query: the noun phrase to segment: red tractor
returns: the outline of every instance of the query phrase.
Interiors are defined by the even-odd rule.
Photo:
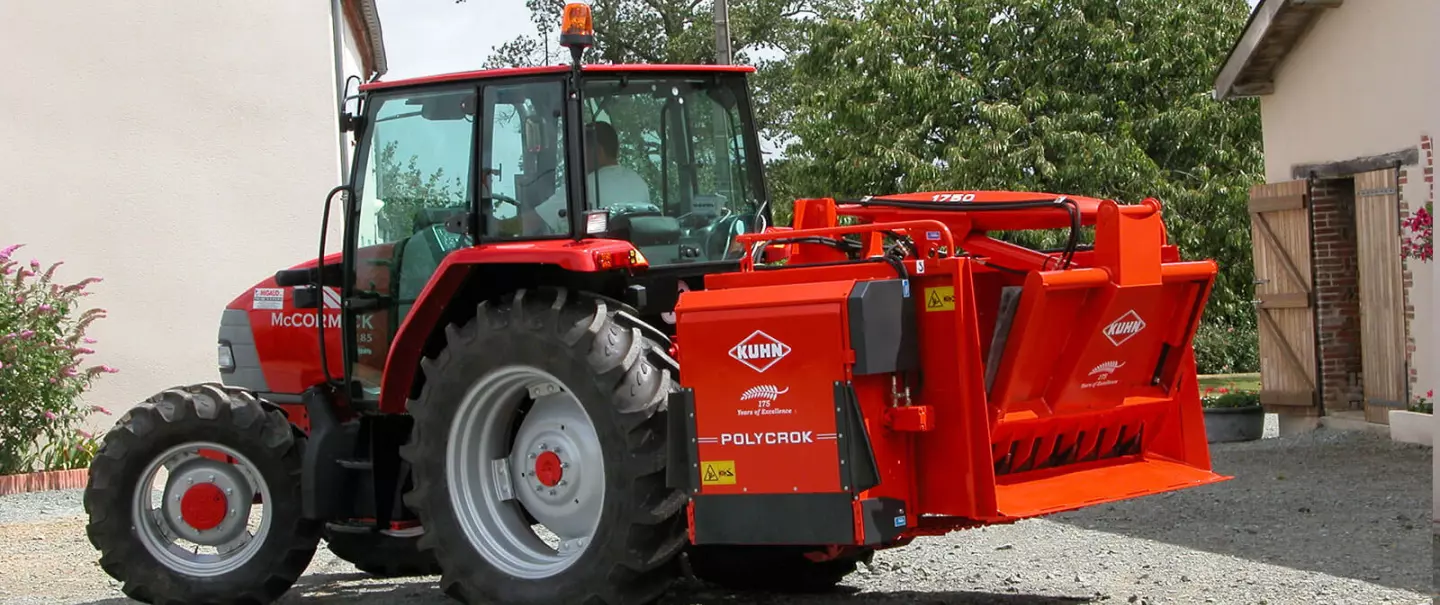
[[[744,67],[582,65],[590,41],[588,8],[570,6],[563,40],[572,50],[574,65],[474,72],[362,85],[344,124],[358,143],[352,178],[330,194],[343,210],[342,252],[321,257],[259,283],[224,310],[219,337],[219,382],[167,389],[134,408],[106,435],[85,491],[89,535],[104,568],[136,600],[151,603],[264,603],[290,590],[322,541],[364,571],[383,576],[441,574],[444,592],[470,604],[651,603],[683,572],[734,589],[823,590],[875,553],[913,539],[1221,481],[1211,472],[1191,344],[1217,270],[1213,261],[1184,261],[1167,241],[1158,201],[1135,204],[1053,194],[968,191],[797,201],[791,228],[772,226]],[[1002,233],[1068,229],[1069,241],[1057,250],[1028,249]]]

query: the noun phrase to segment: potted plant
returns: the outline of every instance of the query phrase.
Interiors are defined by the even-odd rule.
[[[1248,441],[1260,439],[1263,435],[1265,414],[1257,393],[1234,390],[1222,387],[1218,388],[1206,388],[1202,396],[1202,405],[1204,409],[1204,420],[1208,442],[1213,443]]]
[[[1433,424],[1433,389],[1426,392],[1425,396],[1417,396],[1414,401],[1409,404],[1405,410],[1391,410],[1388,415],[1388,419],[1392,440],[1432,446]]]

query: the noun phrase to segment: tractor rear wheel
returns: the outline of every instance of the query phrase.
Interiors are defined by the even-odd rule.
[[[228,604],[272,602],[288,590],[309,565],[319,541],[319,525],[302,519],[300,473],[304,442],[280,410],[266,406],[249,392],[212,383],[167,389],[127,412],[106,436],[91,465],[83,502],[90,519],[86,530],[90,541],[100,552],[100,567],[122,584],[122,591],[133,600],[156,604],[189,603]],[[155,485],[161,473],[168,475],[162,484]]]
[[[360,532],[326,528],[324,535],[327,548],[337,557],[350,563],[363,572],[377,577],[392,578],[439,575],[440,569],[431,552],[418,549],[419,535],[393,535],[377,531]]]
[[[855,571],[859,562],[870,563],[875,551],[867,549],[828,560],[816,561],[806,556],[811,549],[781,546],[691,546],[685,555],[692,574],[698,579],[729,590],[764,591],[782,593],[817,593],[829,591]]]
[[[419,545],[433,552],[443,570],[441,584],[446,594],[466,603],[492,602],[525,605],[546,603],[643,604],[655,602],[679,575],[678,556],[686,544],[685,493],[666,487],[666,405],[678,368],[648,327],[609,300],[564,290],[521,290],[496,303],[481,303],[474,318],[462,326],[447,325],[443,350],[421,362],[424,384],[408,406],[415,423],[410,443],[401,450],[414,472],[415,487],[405,498],[426,529]]]

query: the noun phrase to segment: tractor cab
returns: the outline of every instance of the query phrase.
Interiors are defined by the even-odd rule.
[[[463,263],[519,273],[481,280],[513,285],[563,283],[581,273],[586,280],[611,279],[603,290],[618,296],[631,287],[650,287],[649,316],[669,312],[679,291],[697,286],[700,276],[738,268],[744,250],[735,237],[764,229],[769,221],[758,141],[747,85],[748,66],[586,65],[580,60],[590,40],[588,23],[570,24],[561,40],[572,48],[572,64],[476,71],[362,85],[342,124],[354,135],[355,155],[345,216],[342,270],[323,278],[323,284],[336,287],[348,384],[358,382],[366,401],[378,396],[389,353],[404,337],[402,328],[440,277],[441,267],[459,250],[475,256]],[[558,260],[598,247],[606,248],[604,259],[581,269]],[[557,266],[569,275],[540,275]],[[316,282],[298,276],[294,284]]]

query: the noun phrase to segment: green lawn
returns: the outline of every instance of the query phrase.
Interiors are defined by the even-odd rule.
[[[1212,387],[1217,388],[1223,387],[1235,390],[1258,392],[1260,388],[1260,374],[1207,375],[1199,376],[1199,385],[1202,391],[1206,388]]]

